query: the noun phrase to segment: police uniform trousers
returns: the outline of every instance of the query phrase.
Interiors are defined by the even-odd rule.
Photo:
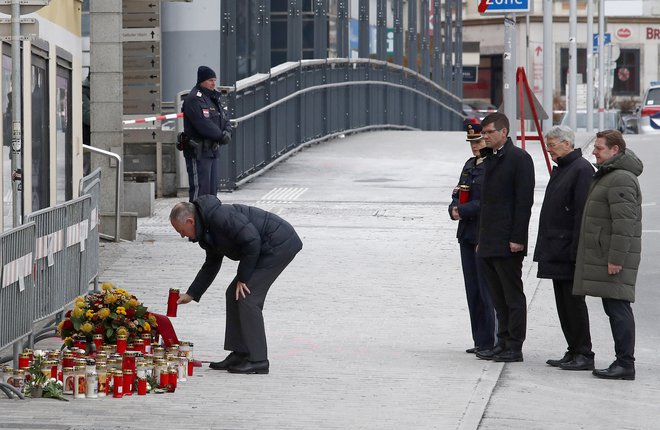
[[[199,196],[210,194],[216,196],[219,179],[219,158],[204,158],[198,159],[194,157],[189,158],[185,158],[189,184],[189,202],[196,200]]]
[[[526,335],[526,319],[527,315],[526,302],[526,297],[523,290],[522,273],[522,264],[524,256],[520,254],[509,257],[487,257],[482,259],[484,271],[496,311],[498,324],[496,345],[506,349],[518,352],[522,350],[522,346]]]
[[[494,344],[495,328],[495,312],[481,264],[475,252],[476,245],[469,243],[460,242],[460,246],[461,260],[467,300],[470,317],[472,336],[474,341],[474,345],[479,349],[492,349]]]
[[[556,305],[560,324],[568,346],[567,350],[571,353],[584,355],[593,359],[592,345],[590,333],[588,310],[584,296],[573,295],[572,291],[573,287],[573,279],[568,280],[552,279],[553,283]]]
[[[634,367],[635,325],[634,317],[630,302],[616,299],[604,298],[602,300],[605,312],[608,316],[614,341],[615,351],[618,364],[623,367],[628,368]]]
[[[295,252],[282,261],[269,267],[259,268],[259,262],[247,284],[250,294],[246,294],[245,298],[236,299],[236,290],[237,278],[233,279],[226,291],[226,324],[224,350],[249,354],[247,359],[253,362],[267,360],[267,345],[262,311],[268,290],[275,280],[294,258]]]

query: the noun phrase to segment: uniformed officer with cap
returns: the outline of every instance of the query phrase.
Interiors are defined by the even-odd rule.
[[[493,348],[495,331],[495,312],[486,281],[476,254],[476,248],[478,241],[481,185],[483,180],[484,172],[480,150],[485,147],[485,142],[481,133],[482,128],[480,124],[466,123],[467,139],[474,156],[468,159],[463,168],[458,184],[454,189],[449,207],[449,212],[451,219],[459,221],[457,236],[460,249],[463,274],[470,318],[473,341],[473,347],[466,349],[467,353],[475,353],[482,350],[489,350]]]
[[[207,194],[216,195],[219,178],[219,168],[218,161],[220,149],[220,145],[230,143],[232,129],[227,115],[220,102],[220,93],[215,90],[216,84],[216,74],[212,69],[206,66],[199,66],[197,73],[197,83],[191,90],[184,100],[182,111],[184,115],[184,141],[178,143],[183,151],[189,180],[189,201],[194,201],[199,197]]]

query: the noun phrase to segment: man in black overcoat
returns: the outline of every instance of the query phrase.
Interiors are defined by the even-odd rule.
[[[227,370],[232,373],[250,373],[267,374],[269,370],[266,339],[262,312],[266,295],[271,285],[302,248],[302,242],[291,225],[279,216],[256,207],[237,204],[222,204],[214,195],[205,195],[192,202],[181,202],[175,205],[170,214],[170,221],[173,227],[181,236],[198,243],[206,252],[205,261],[186,293],[181,295],[178,304],[185,304],[193,300],[198,302],[215,278],[220,269],[224,256],[239,262],[236,275],[228,287],[226,293],[226,323],[224,349],[232,352],[222,361],[210,363],[210,367],[217,370]]]
[[[562,330],[568,346],[567,351],[561,359],[548,359],[546,364],[566,370],[594,370],[594,355],[591,342],[588,311],[584,296],[572,294],[576,258],[582,214],[594,173],[592,165],[583,157],[580,148],[574,148],[575,133],[569,128],[564,126],[557,126],[550,129],[546,135],[547,150],[553,160],[558,165],[553,168],[546,190],[540,214],[538,234],[533,260],[538,262],[538,278],[552,279],[557,310]]]
[[[504,114],[497,112],[485,117],[481,124],[486,146],[482,151],[486,157],[484,163],[484,182],[482,188],[480,221],[477,253],[482,259],[484,269],[497,315],[498,327],[496,346],[491,350],[477,352],[477,357],[502,362],[523,362],[522,347],[526,332],[526,298],[523,290],[522,273],[522,263],[527,251],[528,237],[528,230],[533,200],[535,177],[533,162],[529,154],[516,146],[508,136],[509,130],[509,120]]]

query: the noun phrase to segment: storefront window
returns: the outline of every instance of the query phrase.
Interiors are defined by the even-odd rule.
[[[640,53],[639,49],[621,49],[619,57],[616,62],[616,69],[614,70],[613,95],[618,96],[638,96],[640,93],[640,79],[639,75]]]

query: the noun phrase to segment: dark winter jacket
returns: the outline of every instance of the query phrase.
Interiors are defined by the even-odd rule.
[[[182,109],[184,116],[184,131],[189,137],[202,146],[202,151],[197,153],[191,145],[186,145],[183,151],[186,158],[217,158],[219,154],[219,147],[222,141],[224,132],[230,135],[232,129],[227,115],[221,105],[218,92],[195,86],[185,98]]]
[[[567,280],[573,279],[582,213],[594,172],[592,165],[582,157],[581,149],[576,149],[565,156],[558,159],[547,186],[540,214],[537,240],[533,260],[538,262],[538,277],[543,278]]]
[[[480,203],[481,188],[483,180],[483,163],[477,164],[477,158],[473,157],[468,159],[464,166],[457,186],[452,194],[452,201],[448,208],[450,217],[452,209],[457,206],[460,218],[457,231],[457,236],[459,243],[477,244],[477,240],[479,223]],[[469,199],[467,203],[459,204],[459,188],[462,184],[470,186],[469,193]]]
[[[522,244],[526,247],[522,252],[526,256],[528,240],[528,230],[533,200],[535,178],[533,161],[528,153],[514,145],[509,137],[504,146],[495,154],[491,148],[483,148],[480,153],[486,156],[484,163],[484,175],[480,203],[481,207],[478,246],[478,253],[481,258],[498,257],[509,257],[515,255],[510,252],[510,242]]]
[[[634,302],[636,278],[641,256],[642,211],[641,207],[642,199],[640,188],[637,177],[643,172],[643,163],[631,150],[627,149],[623,153],[615,156],[605,162],[595,174],[584,209],[577,255],[573,293],[577,295],[585,295],[616,299]],[[622,266],[622,270],[616,275],[608,275],[608,263]]]
[[[196,221],[196,241],[206,252],[206,260],[186,293],[198,301],[216,277],[224,256],[239,263],[237,271],[237,280],[248,284],[255,269],[273,267],[290,260],[302,249],[302,243],[292,226],[286,221],[276,215],[258,208],[239,204],[222,204],[214,195],[205,195],[193,202],[197,208]]]

